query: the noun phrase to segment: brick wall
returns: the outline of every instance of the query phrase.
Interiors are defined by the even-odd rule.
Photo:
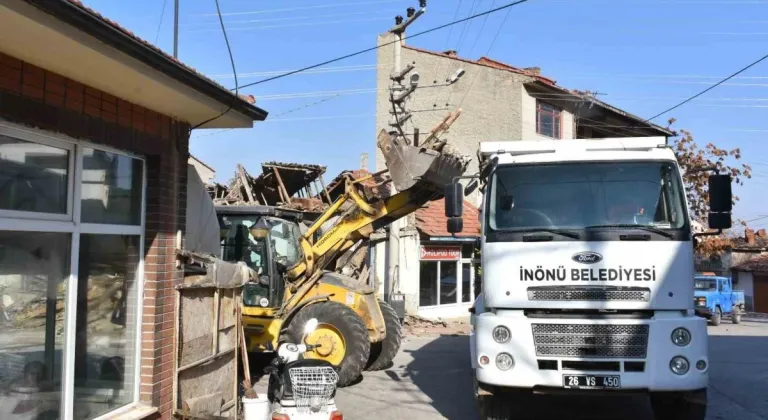
[[[176,232],[184,229],[186,206],[186,181],[189,138],[189,125],[56,74],[0,53],[0,118],[10,121],[142,155],[147,160],[147,197],[145,247],[145,269],[143,305],[140,400],[159,408],[158,418],[171,418],[175,296],[173,286],[182,280],[182,274],[175,266]]]

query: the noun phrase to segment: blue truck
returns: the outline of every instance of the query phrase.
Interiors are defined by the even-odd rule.
[[[739,290],[733,290],[731,278],[712,275],[695,275],[694,306],[694,310],[697,315],[708,319],[712,325],[717,326],[721,323],[723,314],[730,315],[733,323],[738,325],[741,321],[741,318],[745,311],[745,303],[744,292]]]

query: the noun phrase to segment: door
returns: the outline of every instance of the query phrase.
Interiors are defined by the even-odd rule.
[[[728,313],[732,312],[732,292],[729,279],[724,279],[719,281],[719,291],[721,302],[721,308],[724,313]]]
[[[761,274],[753,273],[754,303],[754,311],[762,313],[768,313],[768,274]]]

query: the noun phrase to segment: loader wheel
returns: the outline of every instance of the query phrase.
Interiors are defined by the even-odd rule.
[[[402,336],[400,321],[396,312],[388,303],[379,300],[378,302],[383,316],[386,332],[385,338],[379,342],[371,344],[370,356],[365,370],[372,371],[386,369],[391,363],[400,348]]]
[[[341,387],[348,385],[360,376],[370,353],[370,344],[366,327],[363,321],[351,308],[336,302],[323,302],[309,305],[298,312],[284,331],[280,341],[297,343],[301,343],[304,326],[309,319],[314,318],[318,319],[318,327],[307,339],[308,344],[320,344],[320,347],[304,354],[305,358],[319,359],[326,360],[338,368],[339,379],[337,385]]]

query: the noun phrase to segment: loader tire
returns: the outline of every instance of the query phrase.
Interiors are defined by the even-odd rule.
[[[398,352],[401,344],[402,336],[400,321],[396,312],[388,303],[379,300],[378,302],[383,316],[386,332],[385,338],[379,342],[371,344],[370,354],[366,368],[367,371],[374,371],[387,369]]]
[[[281,342],[302,343],[304,325],[310,319],[315,317],[318,321],[317,332],[321,332],[323,328],[336,330],[331,334],[338,334],[343,342],[343,355],[340,363],[335,364],[339,378],[337,386],[342,387],[347,386],[360,377],[370,353],[370,344],[367,329],[362,319],[349,307],[336,302],[323,302],[309,305],[298,312],[281,335]],[[323,348],[308,354],[306,357],[324,359],[317,356]]]

